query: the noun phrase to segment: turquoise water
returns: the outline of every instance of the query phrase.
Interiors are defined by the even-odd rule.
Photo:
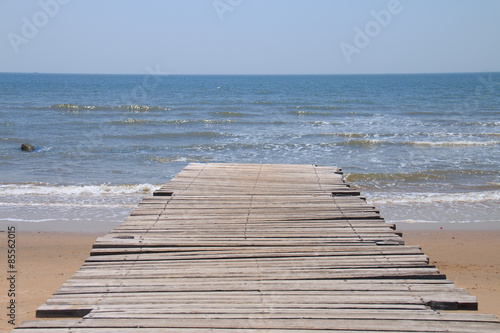
[[[387,220],[395,222],[498,222],[500,195],[500,73],[404,75],[296,76],[176,76],[9,74],[0,74],[0,222],[11,223],[89,220],[105,220],[112,215],[119,221],[141,197],[169,179],[190,162],[291,163],[342,166],[349,182],[358,186],[368,198],[381,208]],[[37,148],[33,153],[20,152],[19,146],[27,141]],[[98,219],[92,211],[96,204],[102,206]]]

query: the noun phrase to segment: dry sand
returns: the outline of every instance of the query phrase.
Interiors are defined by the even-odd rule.
[[[403,237],[406,245],[420,245],[423,251],[429,258],[432,265],[436,265],[440,272],[446,274],[447,278],[454,282],[457,287],[462,288],[477,297],[479,305],[479,313],[493,314],[500,319],[500,230],[486,230],[476,231],[472,230],[460,231],[434,230],[436,231],[403,231]]]
[[[97,235],[64,233],[16,233],[16,249],[17,255],[16,262],[17,278],[15,299],[17,303],[16,314],[16,326],[23,321],[35,319],[35,311],[41,305],[68,279],[78,270],[88,256]],[[0,270],[2,278],[0,285],[0,302],[2,311],[0,311],[0,332],[8,332],[14,327],[8,323],[6,307],[10,298],[7,294],[9,288],[8,281],[2,277],[7,270],[7,252],[6,245],[7,235],[3,231],[0,235],[1,245],[0,254]]]
[[[408,245],[421,245],[424,252],[429,256],[431,263],[437,265],[440,270],[459,287],[464,288],[470,293],[478,297],[480,313],[489,313],[500,317],[500,231],[448,231],[444,230],[426,231],[413,231],[404,231],[404,239]],[[76,272],[88,256],[97,235],[61,233],[18,233],[16,236],[18,257],[16,264],[18,273],[16,291],[16,324],[35,319],[35,310],[47,299],[69,278]],[[0,251],[2,279],[0,286],[0,297],[1,309],[0,332],[9,332],[14,326],[9,325],[5,310],[9,299],[7,293],[9,288],[7,280],[2,277],[7,270],[7,250],[6,245],[7,233],[0,233],[1,246]]]

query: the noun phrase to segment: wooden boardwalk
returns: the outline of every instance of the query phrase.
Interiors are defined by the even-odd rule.
[[[476,298],[457,288],[433,267],[418,247],[405,245],[393,225],[385,223],[375,208],[367,204],[357,190],[344,183],[339,168],[305,165],[190,164],[153,196],[145,198],[123,224],[97,240],[89,257],[79,271],[39,308],[37,315],[52,319],[24,322],[14,332],[25,333],[179,332],[183,333],[220,332],[500,332],[500,324],[494,316],[466,312],[455,313],[441,310],[477,310]]]

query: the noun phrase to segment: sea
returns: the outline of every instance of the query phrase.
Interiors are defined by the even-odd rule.
[[[500,226],[500,73],[362,75],[135,75],[42,74],[0,73],[0,228],[16,225],[18,230],[106,231],[120,224],[141,199],[169,180],[190,162],[269,163],[311,164],[342,167],[347,182],[359,188],[368,201],[378,207],[386,221],[403,226],[423,224],[433,228],[446,228],[452,225],[485,226]],[[34,152],[22,152],[19,146],[27,142],[35,147]]]

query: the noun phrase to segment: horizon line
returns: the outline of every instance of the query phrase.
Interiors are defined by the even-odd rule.
[[[500,71],[481,71],[477,72],[475,71],[453,72],[411,72],[379,73],[326,73],[322,74],[314,73],[304,73],[300,74],[292,73],[256,73],[258,74],[242,73],[220,74],[214,73],[206,74],[195,73],[185,74],[187,73],[173,74],[166,73],[158,74],[151,74],[145,73],[141,74],[137,73],[90,73],[68,72],[0,72],[0,74],[31,74],[54,75],[136,75],[141,76],[145,75],[164,76],[339,76],[362,75],[422,75],[445,74],[473,74],[496,73],[500,73]]]

